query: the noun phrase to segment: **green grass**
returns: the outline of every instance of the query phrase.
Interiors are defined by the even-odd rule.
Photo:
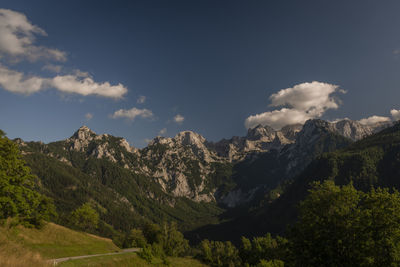
[[[168,266],[163,264],[156,260],[151,264],[148,263],[137,255],[136,253],[128,253],[124,254],[112,255],[105,256],[101,256],[89,258],[73,260],[65,261],[56,266],[65,267],[72,267],[95,266],[119,267],[126,266],[144,267],[155,266],[160,266],[158,267]],[[190,258],[179,258],[169,257],[168,260],[170,262],[170,266],[177,267],[188,267],[186,266],[195,267],[203,267],[207,266],[194,259]]]
[[[28,228],[20,226],[10,228],[6,227],[0,227],[0,232],[7,237],[8,240],[31,251],[39,253],[42,257],[48,259],[82,255],[107,253],[119,251],[120,249],[109,239],[99,237],[85,233],[74,231],[65,227],[51,223],[47,223],[42,229]]]
[[[45,259],[51,259],[83,255],[110,253],[120,251],[118,247],[114,245],[110,239],[103,238],[85,233],[75,231],[62,226],[51,223],[47,223],[42,229],[28,228],[21,226],[10,227],[10,222],[6,222],[4,226],[0,226],[0,266],[25,266],[40,267],[52,265]],[[135,253],[125,253],[122,254],[99,256],[63,262],[56,266],[133,266],[141,267],[156,266],[165,266],[161,260],[156,259],[150,264],[141,258]],[[170,266],[183,267],[202,267],[207,266],[191,258],[177,258],[169,257]]]

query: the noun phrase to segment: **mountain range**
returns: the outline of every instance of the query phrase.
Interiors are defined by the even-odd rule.
[[[248,130],[247,135],[242,137],[234,137],[216,142],[209,142],[200,134],[190,131],[182,131],[172,138],[157,136],[144,148],[140,149],[133,147],[123,138],[105,134],[97,134],[86,126],[82,126],[68,139],[46,144],[39,142],[26,142],[20,139],[15,139],[32,171],[39,177],[38,190],[53,198],[60,215],[59,223],[67,222],[70,212],[84,203],[92,203],[100,213],[101,225],[98,232],[103,235],[112,237],[115,232],[126,231],[147,220],[154,222],[176,220],[183,231],[190,231],[192,238],[196,229],[200,229],[195,235],[206,236],[204,229],[211,233],[210,226],[236,222],[253,209],[265,215],[266,202],[268,208],[280,202],[285,193],[314,162],[326,153],[345,149],[356,141],[365,140],[384,129],[391,127],[392,123],[378,123],[370,125],[364,125],[356,121],[346,119],[335,122],[319,120],[309,120],[303,125],[288,125],[279,130],[260,125]]]

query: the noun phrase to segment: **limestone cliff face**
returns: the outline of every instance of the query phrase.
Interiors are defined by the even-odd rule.
[[[374,124],[368,125],[364,125],[356,121],[348,120],[350,119],[346,119],[333,123],[331,123],[331,127],[333,127],[334,131],[335,131],[344,136],[353,140],[354,141],[359,140],[367,136],[375,133],[380,131],[385,128],[392,126],[392,122],[379,122]]]
[[[82,126],[69,138],[64,141],[64,149],[68,151],[72,150],[85,153],[87,157],[88,156],[94,157],[99,159],[102,158],[106,158],[111,161],[115,163],[122,163],[128,167],[127,163],[124,159],[124,153],[130,153],[137,154],[138,150],[130,145],[124,138],[120,138],[112,136],[108,134],[104,134],[98,135],[93,131],[86,126]]]
[[[156,179],[165,191],[171,193],[175,196],[191,198],[196,201],[214,201],[215,199],[212,190],[206,190],[209,175],[215,170],[211,163],[218,163],[226,160],[218,157],[216,153],[208,148],[206,139],[202,136],[196,133],[189,131],[179,132],[174,138],[157,137],[150,142],[148,146],[140,151],[141,159],[144,171],[147,175]]]
[[[209,144],[210,148],[216,151],[218,155],[232,162],[242,161],[246,156],[252,153],[259,153],[266,152],[272,149],[280,150],[286,145],[295,142],[295,138],[297,134],[303,126],[299,124],[297,125],[290,125],[285,127],[278,131],[268,126],[263,126],[259,125],[254,128],[249,129],[247,135],[243,137],[233,137],[230,139],[224,139],[218,142]]]
[[[40,151],[71,165],[71,152],[79,153],[86,159],[92,158],[108,160],[139,175],[143,175],[157,182],[165,193],[175,197],[185,197],[197,202],[202,201],[219,201],[229,206],[234,206],[250,199],[260,185],[251,180],[245,180],[246,185],[254,185],[247,188],[241,188],[229,189],[226,185],[223,194],[220,187],[224,182],[220,176],[221,171],[224,167],[239,164],[248,166],[249,170],[254,169],[254,164],[258,164],[271,172],[265,171],[266,179],[279,179],[271,177],[278,174],[284,178],[291,177],[299,170],[305,167],[316,154],[325,152],[323,144],[319,143],[327,133],[334,133],[355,141],[389,126],[389,123],[380,123],[373,125],[363,125],[356,121],[346,120],[335,122],[329,122],[321,120],[309,120],[303,125],[288,125],[279,130],[275,130],[268,126],[258,126],[248,130],[247,135],[242,137],[234,137],[216,142],[209,142],[200,134],[190,131],[184,131],[171,138],[163,137],[156,137],[144,149],[138,149],[131,146],[125,139],[106,134],[99,135],[85,126],[80,127],[69,139],[48,144],[40,143]],[[17,141],[24,153],[30,153],[25,142],[19,139]],[[244,179],[259,179],[256,177]]]

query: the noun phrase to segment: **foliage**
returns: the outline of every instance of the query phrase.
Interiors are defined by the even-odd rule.
[[[99,215],[96,210],[95,210],[91,207],[89,203],[86,203],[71,213],[71,222],[73,225],[79,229],[86,231],[91,231],[97,228],[99,220]]]
[[[281,152],[273,149],[267,152],[263,153],[256,157],[250,157],[234,165],[232,177],[240,189],[250,189],[261,185],[270,189],[277,187],[281,183],[288,179],[293,178],[306,168],[309,163],[324,153],[328,152],[332,152],[346,147],[352,143],[352,141],[340,135],[324,129],[316,127],[313,131],[317,131],[313,135],[319,137],[308,145],[295,149],[301,149],[296,152],[301,153],[301,156],[296,156],[297,160],[295,166],[289,169],[288,166],[293,165],[292,153],[296,153],[293,149],[288,151],[287,152],[288,147],[283,148]]]
[[[242,244],[240,248],[239,252],[242,262],[254,266],[261,263],[266,264],[271,261],[283,259],[287,255],[286,247],[288,240],[278,236],[275,240],[269,233],[263,237],[254,237],[251,241],[243,236],[242,239]]]
[[[139,253],[138,251],[138,255],[145,260],[150,263],[152,262],[154,256],[153,255],[152,250],[152,246],[150,245],[146,245]]]
[[[177,226],[178,225],[174,222],[168,223],[170,224],[165,223],[162,228],[162,235],[161,242],[164,252],[165,250],[166,255],[175,257],[179,256],[183,256],[187,251],[189,249],[189,245],[188,240],[185,239],[182,233],[178,231]]]
[[[224,242],[218,241],[210,241],[206,239],[201,242],[199,247],[201,252],[200,257],[203,261],[211,266],[221,267],[230,266],[228,267],[235,266],[240,266],[241,262],[237,248],[229,241]]]
[[[5,136],[4,132],[0,131],[0,219],[5,219],[9,217],[16,217],[23,223],[27,225],[41,226],[42,221],[50,218],[51,215],[55,215],[54,208],[50,199],[38,193],[35,189],[35,176],[31,174],[30,168],[25,165],[25,161],[21,159],[21,154],[17,146]]]
[[[135,247],[144,248],[147,244],[147,242],[142,230],[140,229],[132,229],[129,234],[127,238],[127,247]]]
[[[149,244],[158,243],[160,243],[162,238],[162,236],[161,227],[157,224],[156,224],[148,222],[144,224],[143,229],[143,233],[146,239]]]
[[[94,232],[100,235],[114,239],[118,244],[127,243],[120,239],[124,236],[132,229],[139,228],[147,221],[160,224],[164,222],[179,221],[179,229],[184,230],[192,229],[202,225],[218,222],[218,215],[224,211],[214,203],[198,203],[183,197],[175,198],[162,191],[161,186],[151,178],[146,176],[137,174],[121,166],[106,159],[100,159],[94,158],[83,152],[65,149],[69,146],[67,141],[61,141],[48,144],[42,144],[35,142],[28,142],[22,149],[28,152],[24,157],[35,174],[39,176],[42,185],[40,189],[42,193],[54,199],[59,215],[57,223],[66,225],[69,220],[70,213],[78,208],[84,203],[90,202],[99,212],[99,226]],[[132,160],[129,164],[137,162],[133,153],[121,151],[126,159]],[[116,151],[122,148],[117,141],[110,140],[109,145]]]
[[[284,262],[280,260],[270,260],[272,261],[261,260],[260,263],[257,264],[256,267],[284,267]]]
[[[400,262],[400,195],[398,191],[391,193],[386,189],[372,189],[366,193],[356,190],[352,184],[340,187],[335,185],[331,180],[321,183],[315,182],[308,196],[301,204],[299,221],[293,228],[289,237],[292,254],[291,260],[294,266],[398,266]]]

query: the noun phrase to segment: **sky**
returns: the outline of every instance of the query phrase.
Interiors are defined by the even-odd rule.
[[[196,131],[211,141],[245,135],[248,129],[259,124],[272,126],[277,129],[287,124],[300,123],[313,118],[332,120],[350,118],[365,124],[381,121],[400,119],[400,1],[327,1],[323,0],[285,1],[116,1],[85,0],[35,1],[3,0],[0,4],[0,128],[11,138],[48,142],[69,138],[81,125],[86,125],[98,134],[107,133],[126,138],[134,147],[144,147],[148,141],[158,135],[171,137],[183,130]]]

